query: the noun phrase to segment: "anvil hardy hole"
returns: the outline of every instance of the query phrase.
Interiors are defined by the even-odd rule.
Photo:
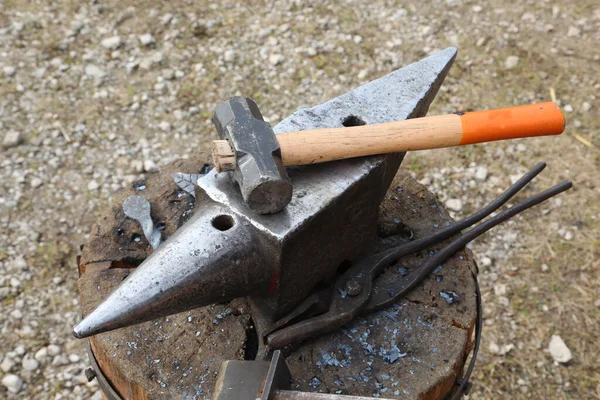
[[[359,117],[354,115],[351,115],[347,117],[342,121],[342,125],[345,127],[349,127],[366,125],[366,122]]]
[[[221,231],[226,231],[232,228],[235,224],[234,220],[231,216],[227,215],[219,215],[212,220],[212,223],[213,227]]]

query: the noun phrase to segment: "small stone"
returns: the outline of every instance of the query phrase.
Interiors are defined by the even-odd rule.
[[[565,112],[569,112],[570,113],[574,111],[574,110],[571,104],[566,104],[568,105],[565,105],[563,109],[564,109]]]
[[[40,178],[36,177],[33,177],[30,182],[30,186],[35,189],[36,188],[40,188],[38,187],[42,186],[43,182]]]
[[[360,44],[363,40],[363,38],[359,35],[355,35],[353,38],[354,43],[356,44]]]
[[[53,360],[52,363],[53,366],[59,366],[68,365],[69,363],[69,358],[64,355],[56,355]]]
[[[164,79],[169,80],[173,80],[175,77],[175,73],[173,69],[167,68],[162,71],[162,75]]]
[[[368,69],[363,69],[357,74],[357,78],[363,80],[361,79],[365,79],[368,75],[369,73]]]
[[[285,59],[285,57],[281,54],[271,54],[269,57],[269,63],[274,66],[281,64]]]
[[[170,23],[173,18],[173,15],[169,13],[168,13],[164,15],[160,18],[160,21],[162,25],[166,25]]]
[[[481,262],[482,266],[487,267],[491,266],[492,264],[492,259],[486,256],[484,256],[481,258]]]
[[[10,279],[10,283],[11,287],[16,288],[20,287],[21,285],[21,281],[18,279],[13,277],[11,278]]]
[[[484,8],[480,5],[476,5],[472,7],[472,11],[476,13],[480,13],[483,9]]]
[[[2,372],[7,373],[14,367],[15,363],[13,360],[6,356],[0,365],[0,370],[2,370]]]
[[[446,208],[447,208],[452,211],[458,211],[462,210],[463,206],[463,204],[461,200],[459,199],[447,199],[445,203]]]
[[[32,371],[36,370],[39,366],[39,362],[34,359],[28,358],[24,358],[22,362],[22,368],[28,371]]]
[[[512,69],[516,67],[519,61],[519,57],[512,55],[511,54],[505,61],[505,67],[508,69]]]
[[[494,288],[494,293],[498,296],[504,296],[507,292],[507,288],[505,284],[501,284],[499,283],[495,285],[494,284],[493,290]]]
[[[35,353],[34,358],[35,359],[38,361],[45,361],[46,357],[48,357],[48,350],[46,347],[42,347]]]
[[[71,363],[76,363],[80,361],[80,357],[76,354],[70,354],[68,358]]]
[[[172,124],[167,121],[163,121],[159,123],[159,127],[162,131],[166,132],[170,131],[172,127],[171,125]]]
[[[143,164],[144,171],[147,172],[158,172],[159,170],[159,169],[155,162],[151,160],[145,160]]]
[[[6,149],[14,147],[15,147],[22,143],[23,139],[23,138],[20,132],[16,131],[9,131],[5,134],[2,145]]]
[[[548,349],[551,355],[555,362],[561,363],[565,363],[569,362],[572,358],[572,353],[563,340],[559,335],[552,335],[550,342],[549,341]]]
[[[582,110],[586,112],[590,111],[592,107],[592,105],[588,102],[583,102],[582,105]]]
[[[47,354],[50,356],[55,356],[59,354],[60,352],[60,347],[57,345],[52,344],[47,347]]]
[[[147,34],[140,35],[139,38],[140,43],[144,46],[150,46],[150,45],[155,43],[155,39],[153,37],[150,33],[145,33]]]
[[[7,66],[3,67],[3,69],[4,74],[8,77],[11,77],[15,75],[16,73],[16,68],[12,66]]]
[[[105,72],[101,69],[95,65],[91,64],[87,64],[85,68],[85,74],[91,77],[99,79],[103,78],[105,76]]]
[[[236,55],[234,51],[230,49],[228,50],[226,50],[223,56],[224,61],[228,63],[231,63],[235,61]]]
[[[570,26],[568,29],[567,36],[570,37],[579,37],[581,34],[581,30],[578,28],[574,26]]]
[[[491,353],[498,355],[503,356],[507,354],[513,349],[514,349],[514,345],[513,344],[509,344],[503,345],[501,346],[494,342],[490,342],[489,346],[488,348]]]
[[[547,264],[542,264],[541,267],[541,271],[544,272],[548,272],[549,270],[549,268]]]
[[[478,166],[475,172],[475,177],[477,180],[484,181],[486,180],[488,175],[488,171],[486,167],[482,166]]]
[[[100,186],[100,184],[95,180],[91,180],[88,184],[87,186],[88,190],[93,191],[97,190]]]
[[[2,379],[2,383],[4,387],[5,386],[9,392],[15,394],[19,393],[22,388],[23,384],[23,383],[22,379],[18,376],[13,374],[7,374],[9,375],[5,375]]]
[[[109,50],[116,50],[121,44],[121,38],[118,36],[114,36],[112,37],[106,38],[101,41],[101,46]]]
[[[531,23],[535,23],[536,19],[535,14],[530,12],[527,12],[522,15],[521,20],[524,21]]]

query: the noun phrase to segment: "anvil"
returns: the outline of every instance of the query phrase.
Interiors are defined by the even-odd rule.
[[[288,207],[278,214],[259,215],[250,210],[228,176],[212,171],[198,180],[195,190],[196,204],[194,214],[189,221],[170,237],[94,310],[74,328],[74,335],[80,338],[247,295],[263,321],[275,321],[310,294],[316,286],[330,282],[342,263],[355,258],[376,240],[378,207],[404,157],[402,153],[336,161],[325,164],[288,168],[288,174],[294,186],[294,195]],[[312,108],[299,110],[275,126],[274,133],[343,126],[345,121],[358,118],[368,124],[380,123],[424,116],[447,74],[456,55],[456,48],[448,48]]]

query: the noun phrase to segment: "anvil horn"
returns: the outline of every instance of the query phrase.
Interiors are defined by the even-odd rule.
[[[74,328],[73,335],[80,338],[138,323],[226,300],[251,295],[254,291],[267,290],[272,269],[262,261],[268,257],[254,246],[253,230],[249,228],[248,222],[209,200],[204,200],[202,212],[196,212],[188,222],[174,233],[157,251],[152,254],[113,292],[99,306]]]
[[[277,317],[308,295],[317,283],[331,279],[341,262],[356,257],[363,248],[375,238],[378,206],[401,162],[402,155],[374,156],[300,168],[290,172],[295,194],[289,206],[282,213],[266,216],[255,215],[247,206],[229,179],[212,171],[198,180],[196,201],[197,209],[192,218],[154,252],[93,311],[74,328],[73,335],[81,338],[238,297],[249,296],[266,314]],[[449,48],[310,109],[301,109],[273,128],[277,132],[342,126],[348,118],[357,118],[368,124],[386,122],[424,116],[448,72],[456,54],[456,48]]]

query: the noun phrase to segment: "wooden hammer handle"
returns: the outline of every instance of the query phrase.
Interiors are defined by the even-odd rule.
[[[548,102],[529,105],[492,110],[418,118],[388,123],[339,128],[309,130],[278,134],[277,139],[280,145],[283,162],[286,166],[311,164],[370,155],[449,147],[508,139],[561,134],[565,126],[565,117],[555,103]],[[220,154],[213,152],[213,157],[219,171],[218,159]]]

